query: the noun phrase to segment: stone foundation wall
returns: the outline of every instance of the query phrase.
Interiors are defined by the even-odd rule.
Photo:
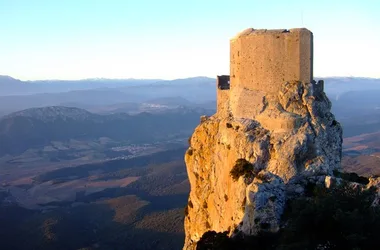
[[[221,75],[223,76],[217,76],[217,113],[221,115],[226,115],[229,110],[230,89],[230,76],[226,75]]]

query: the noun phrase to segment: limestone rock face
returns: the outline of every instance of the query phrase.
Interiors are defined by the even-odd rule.
[[[304,193],[305,178],[324,183],[326,175],[331,175],[333,170],[340,168],[342,141],[342,128],[330,111],[331,104],[323,91],[323,83],[293,81],[282,85],[277,93],[265,93],[255,92],[255,97],[243,90],[231,91],[230,95],[236,95],[233,100],[239,100],[239,94],[246,99],[246,109],[253,109],[249,117],[240,114],[234,103],[225,102],[222,112],[218,112],[213,116],[203,118],[191,137],[185,158],[191,189],[186,210],[185,225],[186,236],[184,249],[195,249],[196,244],[205,232],[210,231],[223,232],[228,231],[230,235],[240,234],[253,235],[261,231],[279,231],[280,220],[287,198]],[[238,159],[243,159],[252,164],[252,169],[235,180],[230,173]]]

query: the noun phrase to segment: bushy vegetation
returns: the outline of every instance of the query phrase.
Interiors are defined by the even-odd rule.
[[[324,246],[328,249],[375,249],[380,242],[376,234],[380,229],[380,208],[372,206],[376,193],[375,189],[361,190],[360,186],[353,186],[346,182],[341,185],[330,189],[323,187],[315,186],[312,197],[305,197],[294,200],[289,203],[284,215],[284,220],[288,222],[288,226],[281,231],[281,244],[284,249],[316,249],[317,247]]]
[[[233,249],[230,247],[233,247],[231,240],[227,235],[227,232],[219,233],[214,232],[216,231],[209,231],[204,234],[200,240],[197,245],[196,250],[214,250],[214,249],[224,250]]]
[[[76,167],[70,167],[62,168],[46,172],[43,173],[34,177],[34,181],[40,183],[55,180],[59,182],[71,180],[69,176],[75,176],[78,178],[76,179],[89,177],[92,171],[95,171],[100,169],[104,172],[100,180],[105,180],[123,178],[130,176],[137,176],[147,174],[146,170],[146,166],[162,164],[175,160],[182,160],[185,149],[183,148],[179,148],[177,149],[169,150],[152,154],[147,156],[141,156],[129,159],[125,159],[109,160],[100,162],[83,164]],[[122,171],[121,175],[119,171]]]
[[[231,171],[230,172],[231,177],[236,181],[242,176],[244,176],[244,178],[250,178],[254,176],[253,166],[251,163],[244,159],[238,159],[235,163],[235,164]]]
[[[218,234],[214,232],[210,232],[204,235],[198,244],[198,249],[281,249],[285,250],[292,249],[378,249],[380,242],[378,235],[380,228],[380,209],[372,205],[375,198],[376,192],[373,188],[364,191],[357,185],[351,185],[346,182],[339,186],[329,189],[322,186],[315,186],[309,196],[305,196],[289,201],[283,216],[284,227],[276,234],[261,235],[242,239],[237,238],[233,239],[228,238],[226,234]]]
[[[193,154],[193,150],[194,149],[190,148],[185,152],[189,155],[192,156]]]
[[[204,234],[200,240],[197,245],[197,250],[233,250],[237,249],[242,250],[260,249],[261,250],[270,249],[274,249],[274,245],[276,237],[276,235],[272,234],[262,234],[256,237],[242,237],[228,238],[228,232],[218,233],[214,231],[209,231]]]
[[[72,175],[79,176],[74,182],[87,178],[89,183],[104,180],[107,184],[121,178],[133,176],[139,177],[136,181],[124,187],[110,187],[87,193],[78,185],[78,189],[70,183],[63,185],[56,184],[51,186],[53,190],[57,187],[67,187],[60,192],[72,192],[76,197],[76,202],[71,199],[41,204],[46,206],[43,213],[37,210],[28,210],[16,204],[9,204],[8,200],[15,200],[7,190],[0,189],[0,250],[17,249],[61,250],[72,249],[100,249],[104,250],[125,249],[180,249],[183,245],[184,237],[183,226],[184,208],[188,200],[189,186],[187,180],[186,169],[183,159],[184,149],[181,148],[126,160],[118,161],[105,161],[101,163],[91,163],[75,167],[53,170],[42,175],[37,179],[43,181],[52,181]],[[99,176],[97,169],[103,172]],[[193,206],[189,200],[189,207]]]
[[[336,170],[333,171],[333,172],[335,176],[342,179],[350,182],[354,182],[366,185],[369,183],[369,179],[365,177],[359,175],[355,173],[350,173],[340,172]]]

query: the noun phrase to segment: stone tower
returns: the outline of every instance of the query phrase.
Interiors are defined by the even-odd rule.
[[[230,76],[218,76],[217,91],[217,112],[224,115],[229,112],[236,117],[255,119],[258,112],[258,107],[262,106],[262,99],[266,96],[276,94],[286,83],[297,81],[308,83],[313,83],[313,33],[304,28],[285,30],[287,29],[271,30],[256,30],[251,28],[243,31],[230,40]],[[281,128],[292,127],[296,121],[285,121],[283,117],[279,117],[277,122]]]
[[[311,82],[313,79],[313,35],[309,30],[305,29],[275,30],[261,30],[247,29],[239,34],[230,41],[230,64],[231,88],[246,88],[250,90],[257,90],[269,93],[278,93],[281,83],[293,81]]]
[[[209,231],[226,232],[232,237],[236,235],[255,235],[261,232],[277,232],[281,225],[281,215],[288,198],[303,195],[306,183],[324,183],[325,177],[332,174],[333,170],[340,168],[342,144],[342,128],[331,112],[331,104],[323,90],[323,80],[316,83],[313,79],[313,35],[308,29],[255,30],[251,28],[240,33],[230,40],[230,75],[217,76],[217,113],[211,117],[203,119],[190,138],[190,143],[185,158],[191,189],[185,219],[185,250],[195,250],[197,243],[204,233]],[[250,170],[242,174],[237,163],[242,161],[252,165]],[[236,171],[241,174],[232,178]]]
[[[266,97],[276,95],[288,83],[296,81],[313,84],[315,90],[323,91],[323,82],[316,84],[313,80],[313,33],[306,29],[302,29],[256,30],[251,28],[243,31],[230,40],[230,76],[218,76],[217,91],[217,113],[223,116],[230,114],[237,118],[243,118],[258,119],[268,130],[292,128],[301,122],[294,116],[283,113],[268,120],[264,117],[260,118],[258,115],[263,108],[265,101],[263,101]]]

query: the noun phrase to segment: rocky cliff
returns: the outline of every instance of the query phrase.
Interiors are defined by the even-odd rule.
[[[340,167],[342,138],[342,129],[330,111],[331,106],[330,102],[324,93],[315,91],[319,84],[298,82],[287,83],[276,95],[269,95],[264,98],[256,119],[236,118],[232,115],[216,115],[209,117],[203,117],[201,122],[190,139],[190,145],[185,157],[191,188],[185,221],[186,240],[184,249],[194,249],[196,243],[205,232],[212,230],[218,232],[228,231],[230,235],[240,232],[251,235],[261,230],[276,232],[279,228],[280,218],[287,197],[294,195],[302,195],[306,182],[325,182],[325,175],[331,175],[332,171]],[[271,119],[275,122],[280,116],[282,120],[291,121],[296,117],[298,121],[293,127],[269,130]]]
[[[342,128],[330,111],[331,105],[323,90],[323,81],[316,82],[294,81],[279,82],[277,86],[267,91],[261,85],[260,90],[250,90],[245,87],[241,89],[238,81],[231,79],[231,88],[222,94],[223,102],[218,102],[218,112],[210,117],[203,117],[189,140],[189,148],[186,153],[185,160],[191,187],[185,219],[185,230],[186,236],[184,249],[195,249],[197,243],[206,231],[226,232],[231,236],[239,234],[248,235],[255,235],[262,231],[267,232],[275,232],[279,230],[281,216],[287,199],[303,194],[308,183],[324,183],[333,171],[340,168],[342,141]]]

